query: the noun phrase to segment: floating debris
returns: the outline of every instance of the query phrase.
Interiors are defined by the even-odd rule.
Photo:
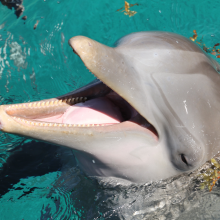
[[[15,13],[17,17],[18,18],[22,15],[24,10],[25,10],[24,6],[21,4],[23,4],[23,0],[0,0],[1,3],[6,6],[10,9],[12,10],[13,7],[15,9]]]
[[[137,3],[133,4],[129,4],[126,0],[125,2],[125,6],[117,10],[117,11],[124,12],[125,15],[129,15],[129,17],[133,16],[138,12],[134,11],[130,11],[130,7],[132,7],[136,5],[138,6],[140,4]]]
[[[23,16],[22,19],[22,20],[26,20],[27,18],[27,16]]]
[[[190,37],[191,40],[196,42],[196,43],[200,44],[203,50],[207,53],[209,53],[213,55],[220,54],[220,49],[215,48],[218,46],[220,46],[220,43],[216,43],[213,47],[206,47],[206,46],[203,42],[203,37],[199,40],[201,41],[194,41],[196,40],[198,36],[196,30],[193,30],[194,34],[193,37]],[[220,55],[217,55],[216,58],[220,58]]]
[[[36,29],[39,22],[39,21],[38,19],[34,26],[34,31]]]
[[[197,34],[196,30],[193,30],[194,34],[193,37],[190,37],[191,40],[194,41],[196,40],[198,35]]]
[[[200,179],[201,177],[202,183],[200,184],[200,188],[203,189],[207,186],[210,192],[211,192],[213,188],[218,180],[219,178],[220,180],[220,165],[213,157],[211,160],[212,167],[207,169],[204,173],[200,174]]]

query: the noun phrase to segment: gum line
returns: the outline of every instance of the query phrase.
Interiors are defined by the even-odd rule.
[[[19,122],[24,123],[27,125],[37,126],[54,127],[93,127],[102,126],[113,125],[111,124],[70,124],[54,123],[39,122],[27,120],[17,117],[13,117],[13,119]]]
[[[10,105],[7,107],[7,111],[8,109],[25,108],[35,108],[48,107],[58,105],[67,104],[72,105],[77,103],[84,102],[87,100],[87,97],[77,97],[75,98],[68,98],[59,100],[47,101],[34,102],[27,104],[18,104]]]

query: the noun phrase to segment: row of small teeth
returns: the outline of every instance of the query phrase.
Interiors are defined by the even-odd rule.
[[[19,104],[11,105],[7,108],[9,109],[22,108],[29,108],[34,107],[32,108],[39,107],[46,107],[56,105],[63,105],[61,104],[66,103],[72,105],[77,103],[84,102],[87,100],[87,97],[78,97],[74,98],[69,98],[58,100],[51,101],[39,102],[35,102],[27,104]]]
[[[28,125],[39,126],[57,127],[89,127],[106,126],[103,124],[68,124],[54,123],[50,123],[40,122],[30,121],[16,117],[12,117],[16,120],[20,122],[24,123]]]

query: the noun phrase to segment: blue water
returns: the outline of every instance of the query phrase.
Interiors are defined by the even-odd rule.
[[[23,14],[18,20],[13,10],[9,9],[0,3],[0,104],[27,102],[58,96],[73,90],[93,80],[94,76],[85,68],[79,57],[74,54],[68,45],[68,39],[77,35],[84,35],[110,46],[119,38],[132,32],[152,30],[170,31],[189,37],[193,37],[193,30],[197,30],[198,40],[202,38],[207,47],[211,47],[220,42],[220,18],[219,14],[220,8],[219,1],[209,0],[197,1],[179,0],[153,1],[139,0],[134,2],[128,1],[132,4],[136,3],[140,4],[130,9],[138,12],[133,17],[129,17],[118,11],[125,3],[121,0],[104,1],[74,0],[34,0],[30,1],[24,0],[23,4],[25,9]],[[198,187],[198,183],[188,175],[166,182],[150,183],[143,186],[115,187],[99,183],[95,180],[86,177],[78,168],[73,154],[70,149],[43,143],[12,135],[0,133],[0,220],[22,219],[26,220],[45,219],[220,219],[218,208],[220,204],[219,196],[220,192],[217,186],[211,194],[206,191],[201,192]],[[38,19],[39,23],[37,29],[33,28]],[[27,20],[20,19],[23,15],[27,15]]]

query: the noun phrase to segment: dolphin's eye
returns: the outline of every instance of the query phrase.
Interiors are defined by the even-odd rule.
[[[184,154],[181,154],[181,158],[183,162],[187,165],[188,165],[187,161]]]

